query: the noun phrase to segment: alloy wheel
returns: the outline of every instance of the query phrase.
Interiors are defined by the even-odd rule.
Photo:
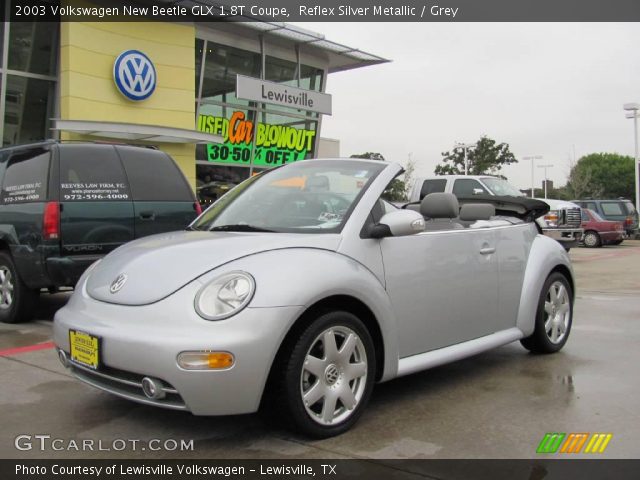
[[[332,326],[319,334],[312,343],[306,354],[300,378],[300,392],[304,406],[309,417],[319,424],[325,426],[339,423],[350,417],[362,399],[367,385],[367,357],[365,347],[358,334],[346,326]]]
[[[5,266],[0,266],[0,309],[8,309],[12,306],[13,302],[14,292],[13,277],[11,271]]]
[[[551,285],[546,295],[544,307],[545,315],[544,321],[545,331],[550,341],[554,344],[558,344],[562,342],[568,330],[571,316],[571,307],[569,293],[563,283],[559,281],[555,281]]]

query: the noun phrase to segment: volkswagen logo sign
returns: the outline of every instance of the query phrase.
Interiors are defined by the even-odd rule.
[[[122,273],[112,282],[109,289],[112,294],[114,294],[118,292],[118,291],[122,289],[128,278],[127,274]]]
[[[150,59],[143,53],[137,50],[128,50],[121,53],[116,59],[114,65],[113,74],[115,83],[120,92],[126,97],[131,100],[138,101],[146,99],[154,92],[156,85],[156,71],[154,66]]]

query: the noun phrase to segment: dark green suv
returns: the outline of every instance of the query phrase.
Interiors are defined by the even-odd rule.
[[[0,149],[0,321],[7,323],[25,321],[31,318],[40,290],[74,286],[83,271],[93,262],[128,241],[151,234],[183,229],[200,213],[200,207],[186,179],[171,157],[156,149],[132,146],[103,144],[44,142]]]

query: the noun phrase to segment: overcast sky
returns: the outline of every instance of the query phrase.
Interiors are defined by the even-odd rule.
[[[625,102],[640,102],[640,28],[638,24],[524,23],[297,23],[301,27],[324,34],[328,39],[390,59],[391,63],[332,74],[328,77],[327,92],[333,95],[333,116],[324,116],[321,135],[341,140],[341,156],[368,151],[379,151],[388,159],[405,164],[409,155],[415,160],[418,174],[431,175],[443,152],[457,141],[475,143],[483,133],[500,142],[508,143],[519,162],[502,170],[512,183],[521,188],[531,187],[531,163],[519,158],[530,155],[543,155],[540,164],[553,164],[548,176],[558,186],[566,183],[574,148],[577,157],[594,152],[616,152],[633,155],[633,121],[626,119],[622,106]],[[535,185],[540,187],[544,169],[535,168]]]

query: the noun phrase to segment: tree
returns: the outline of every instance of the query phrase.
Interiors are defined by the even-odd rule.
[[[507,143],[503,143],[497,144],[497,142],[485,135],[480,138],[474,146],[467,148],[468,172],[471,175],[480,175],[487,174],[498,175],[503,166],[518,162],[515,157],[511,152]],[[458,175],[462,175],[465,171],[464,148],[460,147],[456,147],[452,151],[442,152],[443,162],[435,167],[435,175],[445,175],[449,174]]]
[[[394,202],[402,202],[407,200],[411,186],[412,179],[415,168],[415,163],[409,154],[409,158],[403,174],[403,179],[397,178],[391,182],[383,194],[383,196],[386,200]],[[385,161],[386,160],[383,155],[377,152],[367,152],[360,154],[355,154],[351,155],[351,158],[361,158]]]
[[[578,161],[571,169],[567,185],[574,199],[579,199],[587,197],[596,198],[613,198],[624,197],[635,201],[635,195],[634,180],[635,176],[634,167],[634,159],[629,156],[625,156],[615,153],[593,153],[582,157]]]

